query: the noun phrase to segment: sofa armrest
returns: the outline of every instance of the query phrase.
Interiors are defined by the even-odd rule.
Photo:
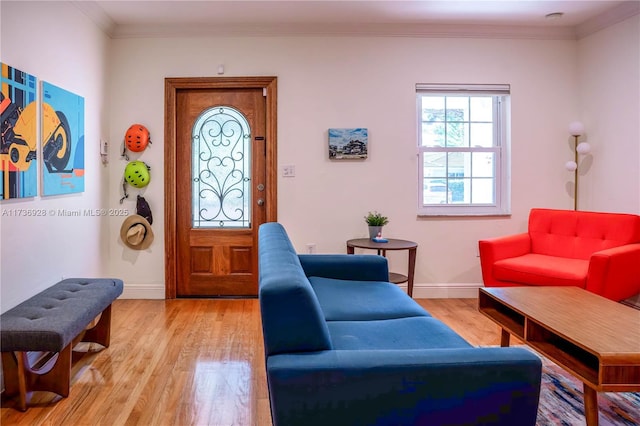
[[[586,289],[592,292],[615,301],[620,301],[640,293],[640,243],[635,243],[608,249],[596,252],[591,255],[588,268]]]
[[[499,260],[525,255],[531,251],[531,241],[528,233],[520,233],[496,238],[479,240],[479,251],[483,281],[486,287],[500,286],[499,282],[493,277],[492,269],[495,262]]]
[[[381,256],[375,255],[321,254],[307,255],[299,255],[300,262],[307,277],[314,276],[329,278],[346,280],[369,281],[389,281],[389,275],[387,259]]]
[[[477,424],[506,426],[521,425],[535,426],[541,379],[541,360],[525,348],[492,348],[429,349],[425,350],[329,351],[301,354],[284,354],[268,357],[267,370],[274,425],[304,426],[343,424],[356,425]]]

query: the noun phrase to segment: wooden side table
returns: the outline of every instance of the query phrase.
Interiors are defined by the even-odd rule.
[[[378,255],[386,256],[386,251],[393,250],[408,250],[408,270],[406,275],[390,272],[389,275],[389,282],[396,283],[408,282],[408,295],[412,298],[414,279],[416,254],[417,250],[417,243],[408,240],[394,239],[388,238],[388,243],[377,243],[368,238],[361,238],[359,239],[352,239],[347,241],[347,254],[355,254],[355,248],[373,250],[377,250]]]

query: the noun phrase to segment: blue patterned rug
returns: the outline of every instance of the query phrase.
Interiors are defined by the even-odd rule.
[[[537,422],[537,426],[570,426],[585,425],[583,397],[583,383],[548,359],[541,357],[543,361],[542,384]],[[640,392],[614,393],[606,393],[598,392],[599,426],[640,426]]]

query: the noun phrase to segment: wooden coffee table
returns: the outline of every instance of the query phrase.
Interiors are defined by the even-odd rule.
[[[587,426],[598,426],[598,411],[597,392],[631,392],[640,391],[640,311],[623,305],[576,287],[510,287],[506,288],[481,288],[479,292],[479,311],[502,327],[501,346],[508,346],[511,333],[579,379],[583,382],[585,415]]]

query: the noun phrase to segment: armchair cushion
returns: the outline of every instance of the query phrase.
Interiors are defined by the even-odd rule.
[[[499,280],[507,281],[532,285],[551,286],[575,286],[583,288],[586,286],[586,279],[589,262],[585,260],[550,256],[530,253],[525,255],[498,261],[493,265],[493,273],[495,278]]]
[[[531,252],[553,256],[581,259],[587,260],[595,252],[631,243],[640,242],[640,216],[627,214],[578,211],[543,209],[531,209],[528,229],[531,240]]]

